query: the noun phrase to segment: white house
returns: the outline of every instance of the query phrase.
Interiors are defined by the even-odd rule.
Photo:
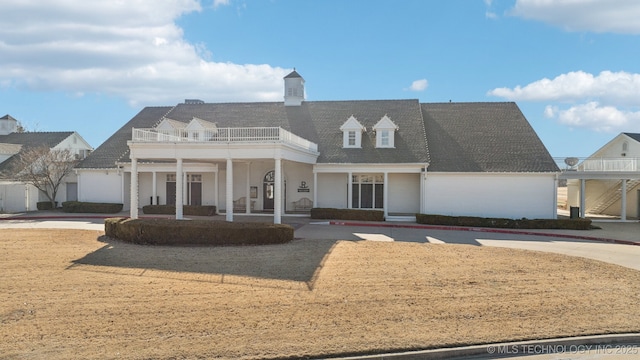
[[[15,180],[15,173],[21,170],[16,168],[16,164],[21,153],[31,148],[45,145],[53,149],[68,149],[80,159],[86,157],[92,150],[91,146],[76,132],[18,132],[18,121],[8,114],[0,118],[0,212],[18,212],[36,210],[36,204],[40,201],[47,201],[46,197],[37,190],[34,186]],[[71,174],[63,180],[56,201],[61,202],[77,199],[77,182],[75,174]]]
[[[234,217],[234,204],[244,203],[241,213],[273,213],[274,222],[279,223],[283,214],[297,212],[300,199],[313,203],[313,207],[336,208],[381,209],[388,219],[412,217],[415,213],[520,218],[556,218],[557,165],[515,103],[422,103],[410,100],[305,101],[304,78],[294,71],[284,78],[284,102],[213,103],[191,100],[173,106],[145,108],[77,166],[79,201],[122,202],[135,218],[139,208],[147,204],[190,204],[215,205],[232,222]],[[176,206],[176,218],[182,218],[182,206]]]
[[[569,206],[579,207],[583,218],[586,213],[616,216],[624,220],[631,217],[638,218],[640,213],[640,133],[621,133],[614,138],[586,159],[580,162],[575,159],[575,165],[560,176],[567,178],[568,192],[567,201]]]

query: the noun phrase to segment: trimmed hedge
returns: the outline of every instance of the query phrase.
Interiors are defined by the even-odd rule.
[[[45,201],[41,202],[37,202],[37,210],[52,210],[55,208],[51,205],[53,204],[49,201]],[[57,202],[55,202],[56,207],[57,206]]]
[[[183,215],[202,216],[212,216],[216,214],[216,206],[203,206],[187,205],[183,205]],[[175,205],[147,205],[142,208],[144,214],[165,214],[172,215],[176,213]]]
[[[137,244],[162,245],[211,245],[215,246],[236,245],[255,245],[278,244],[290,242],[294,236],[294,229],[288,225],[280,224],[214,221],[206,220],[145,219],[110,218],[105,220],[105,234],[110,237]]]
[[[384,221],[384,212],[380,210],[346,209],[324,208],[312,208],[310,212],[310,217],[313,219],[328,219],[349,220],[372,221]]]
[[[113,203],[100,203],[88,202],[68,201],[62,203],[62,208],[63,212],[72,213],[117,213],[123,210],[123,204]]]
[[[454,226],[477,227],[507,228],[516,229],[560,229],[583,230],[591,229],[591,219],[518,219],[496,218],[488,218],[464,216],[450,216],[426,214],[416,214],[416,222],[420,224]]]

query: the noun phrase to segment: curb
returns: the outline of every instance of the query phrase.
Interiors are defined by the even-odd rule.
[[[549,237],[596,241],[628,245],[633,245],[640,246],[640,242],[631,241],[578,235],[566,234],[559,234],[529,231],[489,228],[467,227],[452,226],[430,225],[422,225],[418,224],[414,225],[404,224],[391,224],[375,223],[355,222],[329,221],[329,225],[348,226],[360,226],[375,227],[398,228],[423,229],[433,230],[460,231],[494,233],[540,236]]]
[[[445,348],[428,350],[345,357],[334,357],[330,359],[339,360],[435,360],[456,358],[479,357],[484,355],[488,358],[508,358],[547,354],[588,355],[587,351],[591,350],[603,355],[631,355],[640,354],[640,334],[636,333],[618,334],[570,337],[566,338],[512,342],[468,346],[453,348]]]

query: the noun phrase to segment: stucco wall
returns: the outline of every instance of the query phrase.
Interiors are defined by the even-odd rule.
[[[399,213],[414,214],[419,212],[420,206],[420,178],[421,174],[389,174],[388,177],[388,213]]]
[[[554,218],[556,213],[555,194],[555,174],[522,174],[454,174],[428,173],[426,183],[426,212],[432,214],[516,218]]]
[[[315,207],[326,208],[347,208],[347,189],[348,183],[347,174],[343,173],[320,173],[318,176],[318,185],[317,197]]]
[[[95,202],[118,203],[121,201],[121,191],[122,173],[118,174],[115,170],[107,171],[104,170],[100,171],[83,171],[78,174],[78,201]],[[125,200],[125,207],[128,208],[128,204]]]

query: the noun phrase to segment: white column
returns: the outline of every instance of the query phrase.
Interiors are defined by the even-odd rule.
[[[347,208],[350,209],[352,208],[352,204],[353,194],[352,195],[353,189],[352,176],[352,172],[348,172],[348,185],[347,198],[348,196],[347,203]]]
[[[233,164],[232,159],[228,158],[226,164],[226,221],[231,222],[233,221]]]
[[[317,207],[318,206],[317,201],[317,188],[318,188],[317,184],[318,176],[317,172],[314,171],[313,174],[313,197],[312,199],[313,203],[313,207]]]
[[[125,195],[125,172],[123,167],[120,177],[121,187],[120,199],[120,203],[123,203],[124,205]]]
[[[626,214],[627,212],[627,181],[626,179],[622,179],[621,196],[621,220],[626,222],[627,218]]]
[[[216,170],[214,176],[214,205],[216,208],[216,214],[219,214],[219,172],[220,171]]]
[[[187,172],[184,172],[183,175],[183,204],[185,204],[189,205],[190,199],[188,199],[188,186],[189,188],[188,176]]]
[[[130,216],[133,220],[138,218],[138,179],[137,162],[137,158],[131,158],[131,181],[130,188],[131,186],[130,195]]]
[[[388,172],[385,171],[384,174],[383,195],[383,206],[384,218],[386,219],[388,216]],[[374,188],[375,190],[375,185]]]
[[[580,179],[580,217],[583,218],[585,217],[586,209],[585,210],[586,200],[586,180],[584,179]]]
[[[245,213],[250,215],[251,211],[251,207],[250,205],[252,201],[251,199],[250,192],[251,167],[251,163],[247,162],[246,184],[246,200]]]
[[[154,171],[152,173],[152,196],[151,205],[159,205],[157,199],[157,173],[158,172]]]
[[[274,224],[281,224],[282,197],[282,163],[280,157],[275,159],[274,184]]]
[[[184,202],[183,197],[183,190],[184,186],[183,181],[184,180],[183,173],[183,160],[180,158],[177,159],[176,178],[176,199],[175,203],[176,211],[175,217],[179,220],[183,219],[183,206]]]

